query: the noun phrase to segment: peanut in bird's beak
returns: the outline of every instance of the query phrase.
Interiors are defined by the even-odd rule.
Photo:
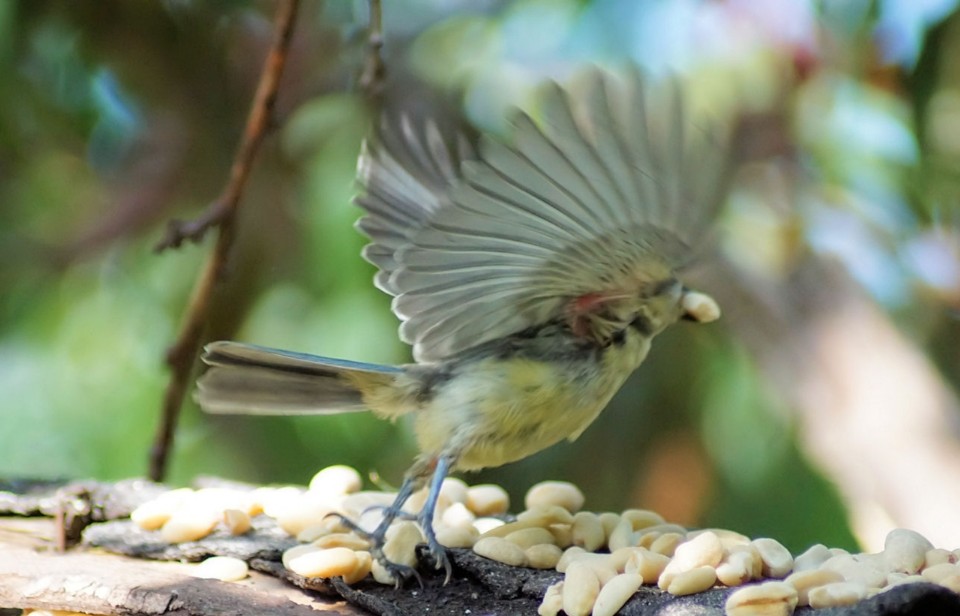
[[[707,323],[717,320],[721,315],[720,307],[712,297],[704,293],[685,289],[680,302],[683,319],[703,323]]]

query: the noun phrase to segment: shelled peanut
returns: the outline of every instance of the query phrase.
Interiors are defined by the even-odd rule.
[[[584,495],[574,484],[554,481],[534,485],[523,500],[527,508],[508,523],[500,518],[510,510],[509,496],[501,487],[489,484],[469,486],[457,478],[444,480],[432,523],[438,540],[445,547],[471,548],[479,555],[511,566],[557,570],[565,579],[549,588],[540,607],[540,616],[593,614],[599,616],[616,614],[643,585],[677,595],[695,594],[714,588],[739,588],[727,597],[726,612],[730,616],[789,615],[799,606],[825,607],[851,604],[902,584],[926,580],[960,592],[960,552],[937,548],[919,534],[903,528],[890,531],[883,551],[877,554],[855,554],[818,544],[795,556],[774,538],[751,538],[726,529],[689,529],[668,522],[655,512],[640,509],[598,513],[583,511]],[[262,514],[274,518],[279,526],[302,543],[283,554],[283,565],[304,577],[342,577],[350,584],[371,575],[379,583],[394,584],[393,576],[371,556],[369,541],[340,522],[347,517],[369,531],[377,527],[396,494],[363,490],[359,472],[341,465],[319,471],[307,487],[260,488],[248,491],[214,489],[174,490],[138,508],[131,517],[141,528],[157,531],[170,542],[197,540],[217,527],[239,535],[251,528],[250,518]],[[420,528],[411,521],[396,521],[387,532],[384,554],[394,563],[416,566],[416,546],[424,541]],[[417,513],[427,496],[423,491],[410,498],[403,511]]]

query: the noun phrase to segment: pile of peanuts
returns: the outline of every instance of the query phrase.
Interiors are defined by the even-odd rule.
[[[489,484],[469,486],[459,479],[447,478],[442,486],[433,525],[439,542],[446,547],[471,548],[479,555],[511,566],[558,570],[565,579],[549,587],[539,608],[539,616],[554,616],[562,611],[568,616],[612,616],[644,585],[655,585],[672,595],[689,595],[717,587],[742,587],[728,596],[725,607],[728,616],[791,615],[797,606],[828,607],[852,604],[895,586],[920,581],[936,583],[960,593],[960,551],[935,548],[921,534],[903,528],[890,531],[882,553],[856,554],[818,544],[795,557],[781,544],[770,538],[752,539],[724,528],[691,530],[668,522],[650,510],[632,509],[619,513],[581,511],[585,497],[575,485],[564,482],[542,482],[532,487],[525,496],[525,510],[506,524],[501,518],[509,509],[509,497],[501,487]],[[307,487],[265,487],[247,491],[218,488],[173,490],[136,508],[130,518],[143,529],[158,531],[164,540],[174,543],[197,540],[219,527],[238,535],[250,530],[252,516],[265,514],[301,543],[282,554],[284,567],[304,577],[341,577],[350,584],[371,576],[379,583],[395,584],[393,576],[370,555],[368,541],[345,527],[333,512],[357,521],[362,528],[374,529],[396,494],[362,490],[362,478],[355,469],[334,465],[318,472]],[[388,559],[400,565],[416,566],[416,547],[424,538],[414,521],[396,521],[387,532],[384,552]],[[197,575],[227,580],[241,579],[247,575],[245,562],[217,556],[200,564]],[[412,514],[421,508],[427,493],[420,491],[403,508]]]

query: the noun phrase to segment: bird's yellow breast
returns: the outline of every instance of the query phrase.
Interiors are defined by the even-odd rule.
[[[416,433],[421,450],[430,456],[455,451],[459,457],[456,467],[461,470],[473,470],[503,464],[523,458],[565,439],[573,440],[580,435],[606,405],[632,371],[639,365],[649,348],[649,339],[631,336],[625,344],[600,351],[595,355],[563,361],[534,359],[529,357],[487,358],[472,364],[441,387],[431,401],[417,412]]]

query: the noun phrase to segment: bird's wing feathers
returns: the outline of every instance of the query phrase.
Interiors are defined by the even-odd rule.
[[[366,191],[355,202],[368,213],[358,222],[358,228],[374,241],[364,249],[364,257],[380,269],[376,279],[377,286],[393,296],[403,292],[390,284],[390,276],[398,267],[396,253],[409,242],[411,234],[422,228],[433,214],[447,204],[449,187],[459,178],[461,161],[476,157],[473,149],[465,137],[458,135],[454,144],[448,145],[433,122],[426,123],[422,136],[405,116],[394,124],[384,120],[378,131],[376,140],[366,142],[358,164],[358,176]]]
[[[401,337],[412,345],[419,361],[435,361],[471,347],[563,316],[572,301],[585,295],[633,292],[645,281],[657,281],[691,259],[718,202],[722,150],[707,131],[687,125],[677,86],[667,88],[654,97],[635,70],[622,82],[600,71],[590,72],[579,96],[571,96],[555,83],[546,88],[538,123],[523,113],[514,118],[510,145],[485,138],[477,155],[461,139],[451,148],[431,123],[419,136],[408,122],[382,127],[379,143],[366,149],[360,165],[365,194],[357,201],[368,213],[358,225],[373,241],[363,254],[380,268],[378,286],[394,296],[393,309],[402,321]]]

